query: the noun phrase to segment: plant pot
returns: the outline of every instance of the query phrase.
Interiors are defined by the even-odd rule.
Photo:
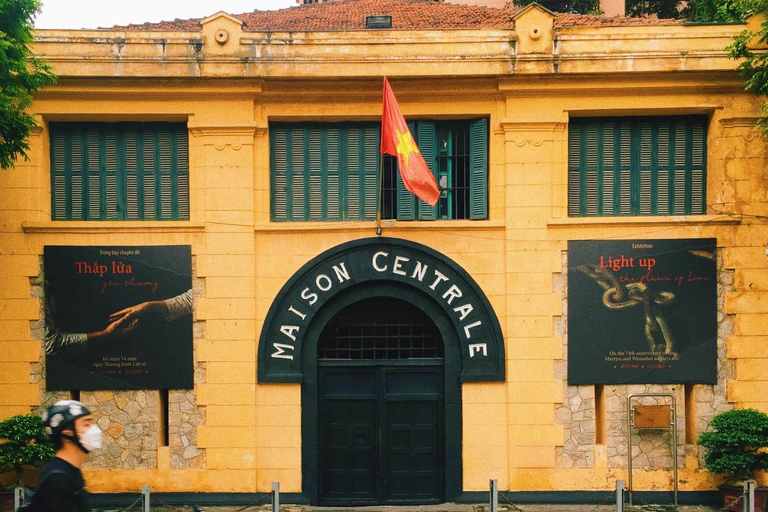
[[[14,512],[14,491],[0,491],[0,512]]]
[[[743,508],[743,502],[742,495],[744,491],[743,487],[737,486],[728,486],[724,485],[719,487],[723,503],[723,510],[735,512],[741,512]],[[766,507],[768,500],[768,488],[765,487],[755,488],[754,494],[755,500],[755,512],[767,512]]]

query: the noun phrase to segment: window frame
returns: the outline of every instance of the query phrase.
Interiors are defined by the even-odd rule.
[[[709,117],[704,114],[683,115],[588,116],[571,118],[567,126],[566,141],[567,150],[566,169],[567,180],[566,211],[569,218],[595,218],[635,216],[650,217],[707,214],[707,160]],[[605,131],[610,126],[614,132],[608,140]],[[589,148],[590,141],[598,144],[594,150]],[[683,134],[683,144],[678,147],[677,142]],[[622,146],[628,148],[628,155],[622,151]],[[595,127],[595,133],[589,134],[590,127]],[[682,186],[676,181],[683,176]],[[578,151],[572,151],[578,143]]]
[[[418,120],[408,122],[426,162],[438,180],[437,126],[447,126],[458,123],[466,124],[467,175],[466,217],[438,219],[438,207],[431,207],[408,192],[396,170],[395,157],[380,154],[380,123],[373,122],[270,122],[270,222],[285,222],[370,221],[376,219],[376,209],[380,203],[383,220],[488,220],[488,183],[490,179],[488,165],[490,143],[487,117],[470,119]],[[365,207],[358,210],[356,215],[350,215],[350,204],[346,189],[336,191],[339,197],[339,213],[331,216],[324,205],[320,214],[312,215],[307,197],[310,192],[311,169],[308,132],[314,129],[321,130],[321,155],[313,158],[325,169],[321,173],[321,195],[325,198],[327,189],[324,185],[328,171],[328,149],[323,144],[328,130],[334,128],[341,130],[360,129],[375,129],[376,146],[375,151],[375,194],[366,193],[365,188],[359,191],[358,197],[366,196]],[[294,133],[302,132],[300,173],[294,169],[292,154],[296,152],[291,145]],[[295,203],[292,189],[303,188],[304,211],[294,212]],[[346,183],[350,166],[339,157],[337,164],[341,183]],[[298,174],[302,175],[300,184],[292,184],[290,178]],[[373,196],[375,209],[367,211],[369,196]],[[342,155],[348,148],[342,141],[338,154]],[[392,179],[393,174],[397,176],[395,184]],[[445,201],[443,192],[440,201]],[[388,202],[385,194],[390,196]]]
[[[134,221],[151,222],[190,221],[190,140],[187,122],[132,121],[128,122],[76,121],[50,121],[48,125],[49,139],[51,220],[55,222],[65,221],[130,222]],[[79,141],[79,156],[73,159],[78,150],[72,148],[76,136]],[[95,183],[99,189],[97,197],[90,193]],[[79,188],[73,189],[74,178],[79,178]],[[151,149],[147,152],[144,145],[151,140]],[[111,147],[107,145],[107,138],[112,138]],[[135,134],[132,140],[126,136],[130,133]],[[61,147],[56,139],[61,136]],[[163,137],[163,132],[167,133],[167,141]],[[91,213],[98,208],[98,215]],[[151,197],[147,190],[153,190]]]

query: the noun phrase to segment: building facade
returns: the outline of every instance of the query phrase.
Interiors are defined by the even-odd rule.
[[[753,129],[760,101],[747,92],[724,48],[743,27],[553,14],[537,6],[511,10],[400,0],[360,0],[238,15],[218,13],[204,19],[86,31],[38,30],[34,53],[49,60],[60,80],[37,95],[32,110],[41,127],[30,138],[30,159],[0,173],[0,326],[0,417],[23,413],[74,395],[94,410],[106,444],[86,463],[88,487],[94,493],[136,492],[151,481],[153,492],[268,493],[274,480],[296,499],[323,504],[426,503],[478,498],[493,478],[505,492],[554,492],[567,501],[585,491],[610,493],[616,479],[626,480],[631,439],[633,488],[645,491],[671,491],[676,457],[680,492],[711,492],[720,481],[705,470],[696,440],[714,414],[737,406],[767,410],[765,301],[768,296],[766,140]],[[433,208],[404,191],[394,160],[379,154],[382,76],[387,76],[413,133],[443,192]],[[645,430],[627,426],[629,406],[671,406],[675,427]],[[166,300],[167,317],[110,315],[133,304]],[[391,28],[366,29],[366,16],[391,17]],[[72,346],[54,341],[72,333],[86,336]],[[374,222],[381,207],[382,235]]]

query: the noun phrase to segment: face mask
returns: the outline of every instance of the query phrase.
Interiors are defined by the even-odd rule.
[[[98,449],[102,447],[102,432],[98,426],[94,424],[87,430],[83,433],[79,435],[80,444],[89,452]]]

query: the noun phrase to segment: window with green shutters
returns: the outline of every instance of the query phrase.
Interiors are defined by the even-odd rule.
[[[188,134],[186,125],[181,123],[75,123],[51,122],[50,128],[52,198],[52,219],[58,220],[189,220],[189,185]]]
[[[706,214],[706,160],[707,116],[685,116],[680,117],[580,118],[572,118],[569,123],[568,188],[568,216],[673,215]]]
[[[488,143],[487,119],[472,121],[420,121],[408,123],[425,159],[436,178],[442,191],[438,205],[431,207],[406,190],[398,173],[396,157],[384,156],[381,165],[384,179],[379,179],[380,152],[380,127],[378,123],[273,123],[270,127],[272,206],[272,219],[276,221],[319,221],[372,220],[376,218],[377,202],[381,196],[382,218],[403,220],[466,219],[487,219]]]

